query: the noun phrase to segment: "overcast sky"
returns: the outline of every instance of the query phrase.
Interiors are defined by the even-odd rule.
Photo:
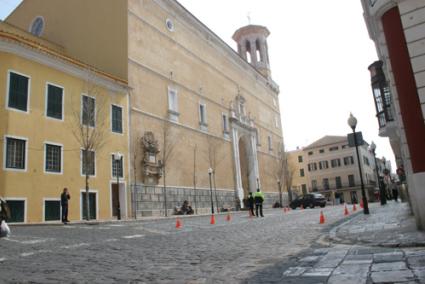
[[[345,135],[351,131],[347,123],[350,111],[358,118],[357,130],[362,131],[364,139],[369,142],[373,140],[377,145],[377,156],[390,158],[394,167],[394,157],[388,139],[378,137],[378,124],[370,84],[370,77],[367,68],[377,57],[374,45],[370,39],[364,22],[360,0],[343,1],[339,0],[310,0],[298,1],[280,0],[179,0],[187,9],[232,47],[236,50],[236,45],[230,37],[239,28],[248,24],[248,14],[253,24],[266,26],[271,32],[268,41],[272,77],[280,87],[280,102],[282,122],[285,144],[288,150],[305,146],[326,135]],[[4,18],[20,1],[16,0],[0,0],[0,19]]]

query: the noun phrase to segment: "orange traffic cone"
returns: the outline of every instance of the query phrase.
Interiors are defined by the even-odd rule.
[[[215,224],[215,215],[213,215],[215,214],[211,215],[210,224],[213,225]]]
[[[318,223],[323,224],[325,223],[325,218],[323,212],[324,211],[321,211],[320,216],[320,222]]]
[[[357,210],[356,205],[357,204],[353,203],[353,212],[355,212]]]
[[[360,203],[360,207],[363,208],[364,208],[363,201],[363,199],[361,199]]]
[[[347,216],[349,215],[349,212],[347,206],[345,205],[344,215]]]
[[[182,224],[180,219],[178,217],[176,220],[176,227],[175,225],[176,229],[178,229],[182,228]]]
[[[228,213],[225,220],[229,222],[231,221],[231,217],[230,213]]]

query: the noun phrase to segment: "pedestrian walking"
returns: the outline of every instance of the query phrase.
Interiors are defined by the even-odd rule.
[[[65,224],[71,221],[68,220],[68,202],[70,198],[71,198],[67,188],[65,187],[61,195],[61,199],[62,215],[62,222]]]
[[[265,217],[263,215],[262,205],[264,200],[264,195],[258,187],[257,191],[254,196],[254,200],[256,209],[256,216],[259,217],[259,210],[260,212],[261,217]]]
[[[250,193],[249,191],[249,196],[247,202],[248,200],[248,207],[250,211],[250,215],[253,216],[254,216],[254,198],[251,191]]]

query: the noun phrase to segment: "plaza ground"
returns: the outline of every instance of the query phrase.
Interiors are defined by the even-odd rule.
[[[404,203],[391,203],[384,207],[372,203],[370,216],[365,216],[359,211],[344,217],[344,206],[325,207],[323,211],[327,221],[324,225],[319,224],[320,209],[293,210],[285,214],[281,209],[265,210],[265,218],[249,218],[246,212],[234,213],[230,222],[226,221],[226,215],[216,215],[216,225],[211,225],[209,216],[182,218],[182,229],[175,229],[175,218],[145,221],[102,223],[95,225],[77,224],[62,226],[12,226],[13,233],[8,239],[0,239],[0,282],[63,283],[273,283],[388,283],[388,279],[394,282],[425,283],[425,247],[422,242],[423,233],[412,232],[409,228],[408,206]],[[392,243],[366,236],[378,235],[382,230],[395,236]],[[369,219],[368,226],[364,225]]]

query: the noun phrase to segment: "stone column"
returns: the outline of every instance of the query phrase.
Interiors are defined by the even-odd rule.
[[[243,208],[243,201],[244,195],[242,185],[241,173],[240,164],[239,143],[239,135],[238,131],[234,126],[232,129],[232,135],[233,153],[234,157],[235,173],[236,187],[237,195],[240,201],[241,208]]]
[[[250,41],[250,45],[251,63],[254,65],[256,65],[258,62],[256,51],[256,41],[255,39],[251,39]]]
[[[255,178],[254,183],[255,187],[257,186],[257,182],[256,180],[258,177],[258,185],[261,189],[261,184],[259,171],[257,153],[257,143],[255,134],[252,134],[250,135],[252,156],[253,170]]]

